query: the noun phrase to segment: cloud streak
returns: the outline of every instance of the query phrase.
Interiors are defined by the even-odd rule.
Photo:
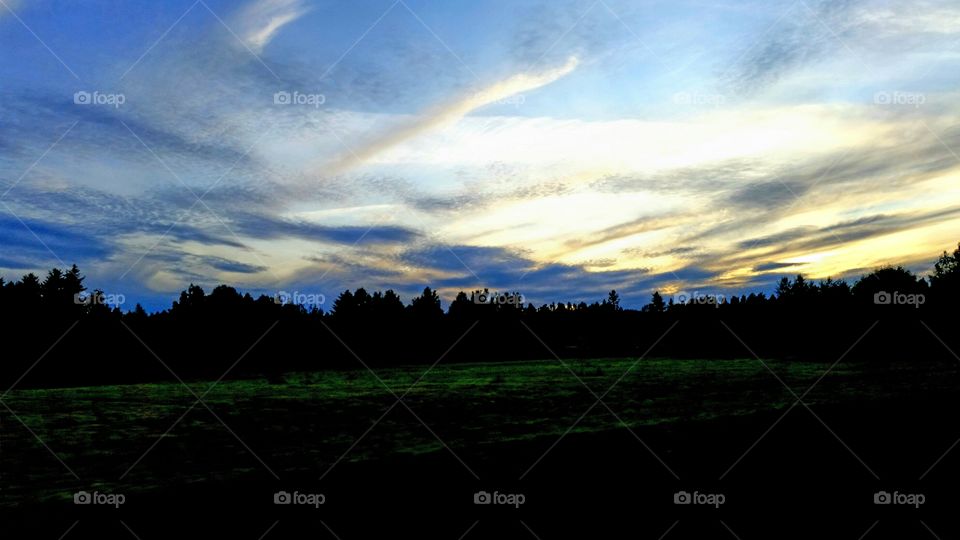
[[[238,29],[239,36],[246,46],[255,52],[259,53],[272,41],[280,29],[303,16],[308,10],[301,0],[258,0],[241,9],[232,19],[232,26]]]
[[[350,148],[346,156],[332,164],[325,172],[329,174],[339,174],[413,138],[427,132],[453,123],[479,108],[504,100],[509,97],[542,88],[570,74],[577,68],[579,61],[576,57],[570,57],[563,65],[535,73],[520,73],[492,84],[452,102],[437,106],[403,122],[357,147]]]

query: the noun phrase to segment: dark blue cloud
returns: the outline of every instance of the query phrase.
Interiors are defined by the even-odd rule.
[[[189,205],[183,207],[166,204],[164,198],[152,195],[136,198],[129,198],[79,186],[67,190],[47,191],[33,188],[27,180],[15,187],[4,200],[21,215],[44,216],[40,221],[48,221],[56,218],[61,227],[81,230],[89,236],[103,238],[114,238],[119,235],[132,234],[166,235],[169,240],[182,242],[191,241],[206,245],[221,245],[246,250],[245,245],[234,236],[202,206],[196,205],[188,212]],[[206,226],[194,225],[206,221]]]
[[[418,232],[404,227],[394,226],[331,226],[301,221],[297,221],[256,214],[240,214],[232,216],[237,233],[258,239],[273,239],[289,237],[315,241],[355,245],[376,244],[390,244],[411,242],[419,236]]]
[[[10,262],[15,262],[15,268],[34,267],[59,263],[58,258],[68,264],[75,262],[102,260],[113,252],[112,246],[102,239],[71,227],[27,218],[21,221],[4,209],[0,209],[5,215],[0,214],[0,247],[4,253],[16,253]]]
[[[37,266],[36,262],[20,258],[9,258],[0,256],[0,268],[5,268],[21,270],[27,270],[36,268]]]
[[[628,299],[637,307],[646,302],[651,279],[648,269],[635,269],[591,272],[580,266],[555,263],[541,265],[517,251],[496,247],[431,245],[427,247],[410,250],[401,255],[400,260],[403,264],[436,272],[452,273],[456,275],[432,280],[428,285],[444,290],[471,290],[478,288],[503,291],[520,291],[530,303],[540,304],[556,301],[592,302],[602,300],[611,289],[617,289],[623,298]],[[698,269],[692,269],[686,273],[691,279],[708,273]],[[665,276],[662,281],[669,281]]]
[[[144,229],[144,232],[157,233],[161,234],[166,233],[169,239],[179,241],[190,241],[206,245],[219,245],[241,249],[247,249],[247,246],[238,239],[231,235],[227,229],[221,227],[224,233],[220,234],[213,234],[202,228],[184,224],[176,224],[172,227],[161,225],[152,225]]]
[[[493,271],[501,276],[514,275],[518,277],[535,264],[531,261],[516,253],[503,248],[492,247],[432,245],[427,247],[406,251],[401,257],[402,262],[413,266],[444,271],[473,272],[483,276]]]
[[[265,266],[253,265],[217,257],[202,257],[202,261],[206,264],[218,270],[228,272],[252,274],[262,272],[267,270]]]
[[[73,152],[94,152],[100,154],[105,151],[126,157],[133,155],[161,166],[137,138],[162,157],[176,156],[178,160],[189,156],[222,164],[235,162],[244,158],[244,150],[231,146],[232,139],[226,139],[221,143],[214,144],[186,138],[182,135],[165,129],[160,124],[146,120],[136,113],[136,105],[132,102],[133,96],[128,97],[128,102],[119,108],[108,106],[78,105],[73,102],[73,95],[54,95],[32,92],[15,95],[6,94],[0,112],[0,130],[13,139],[35,139],[38,131],[49,130],[56,134],[45,138],[44,146],[48,146],[73,123],[78,122],[73,132],[59,143]]]
[[[757,265],[753,268],[754,272],[767,272],[781,269],[791,267],[800,266],[807,263],[776,262],[770,262]]]

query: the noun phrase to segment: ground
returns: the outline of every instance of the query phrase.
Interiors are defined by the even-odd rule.
[[[320,512],[362,504],[396,510],[420,496],[470,512],[505,512],[471,505],[473,492],[525,493],[530,527],[537,509],[566,504],[659,508],[649,533],[674,523],[673,513],[691,510],[671,504],[674,491],[725,492],[728,516],[748,499],[753,507],[772,502],[761,491],[795,491],[803,505],[802,493],[824,491],[823,505],[842,493],[869,511],[873,491],[913,486],[960,434],[946,419],[960,376],[953,365],[907,363],[879,366],[865,364],[739,360],[594,359],[579,360],[415,366],[386,369],[285,374],[283,382],[262,380],[193,381],[189,389],[179,382],[82,388],[15,390],[6,396],[0,450],[2,505],[24,511],[60,508],[76,513],[72,495],[79,490],[125,494],[125,512],[146,508],[188,508],[225,498],[230,504],[283,512],[298,511],[272,505],[275,491],[323,493],[328,500]],[[954,469],[948,455],[926,482]],[[408,495],[391,504],[390,491],[400,484]],[[635,500],[616,493],[627,488]],[[817,485],[796,485],[808,478]]]

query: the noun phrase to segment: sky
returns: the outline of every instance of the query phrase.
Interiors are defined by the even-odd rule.
[[[953,1],[796,1],[456,0],[190,0],[144,1],[0,0],[0,274],[9,280],[77,263],[91,285],[161,310],[192,282],[209,289],[222,282],[257,295],[285,291],[334,297],[345,288],[396,289],[406,301],[429,284],[448,302],[462,289],[512,290],[535,302],[598,300],[616,288],[627,307],[641,307],[652,294],[768,292],[784,274],[853,279],[882,265],[899,264],[927,273],[937,255],[960,241],[960,5]]]

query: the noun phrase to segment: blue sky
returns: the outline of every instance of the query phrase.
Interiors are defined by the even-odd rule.
[[[652,291],[767,291],[782,274],[852,277],[889,262],[927,271],[936,253],[960,241],[960,131],[957,127],[960,7],[949,1],[901,3],[862,1],[705,2],[551,1],[339,1],[279,0],[142,2],[2,0],[0,10],[0,275],[11,278],[77,262],[93,284],[159,310],[191,282],[208,287],[224,282],[258,294],[294,290],[333,297],[346,287],[395,288],[407,299],[425,285],[437,286],[447,300],[462,288],[518,289],[534,302],[599,299],[615,287],[632,307],[645,303]]]

